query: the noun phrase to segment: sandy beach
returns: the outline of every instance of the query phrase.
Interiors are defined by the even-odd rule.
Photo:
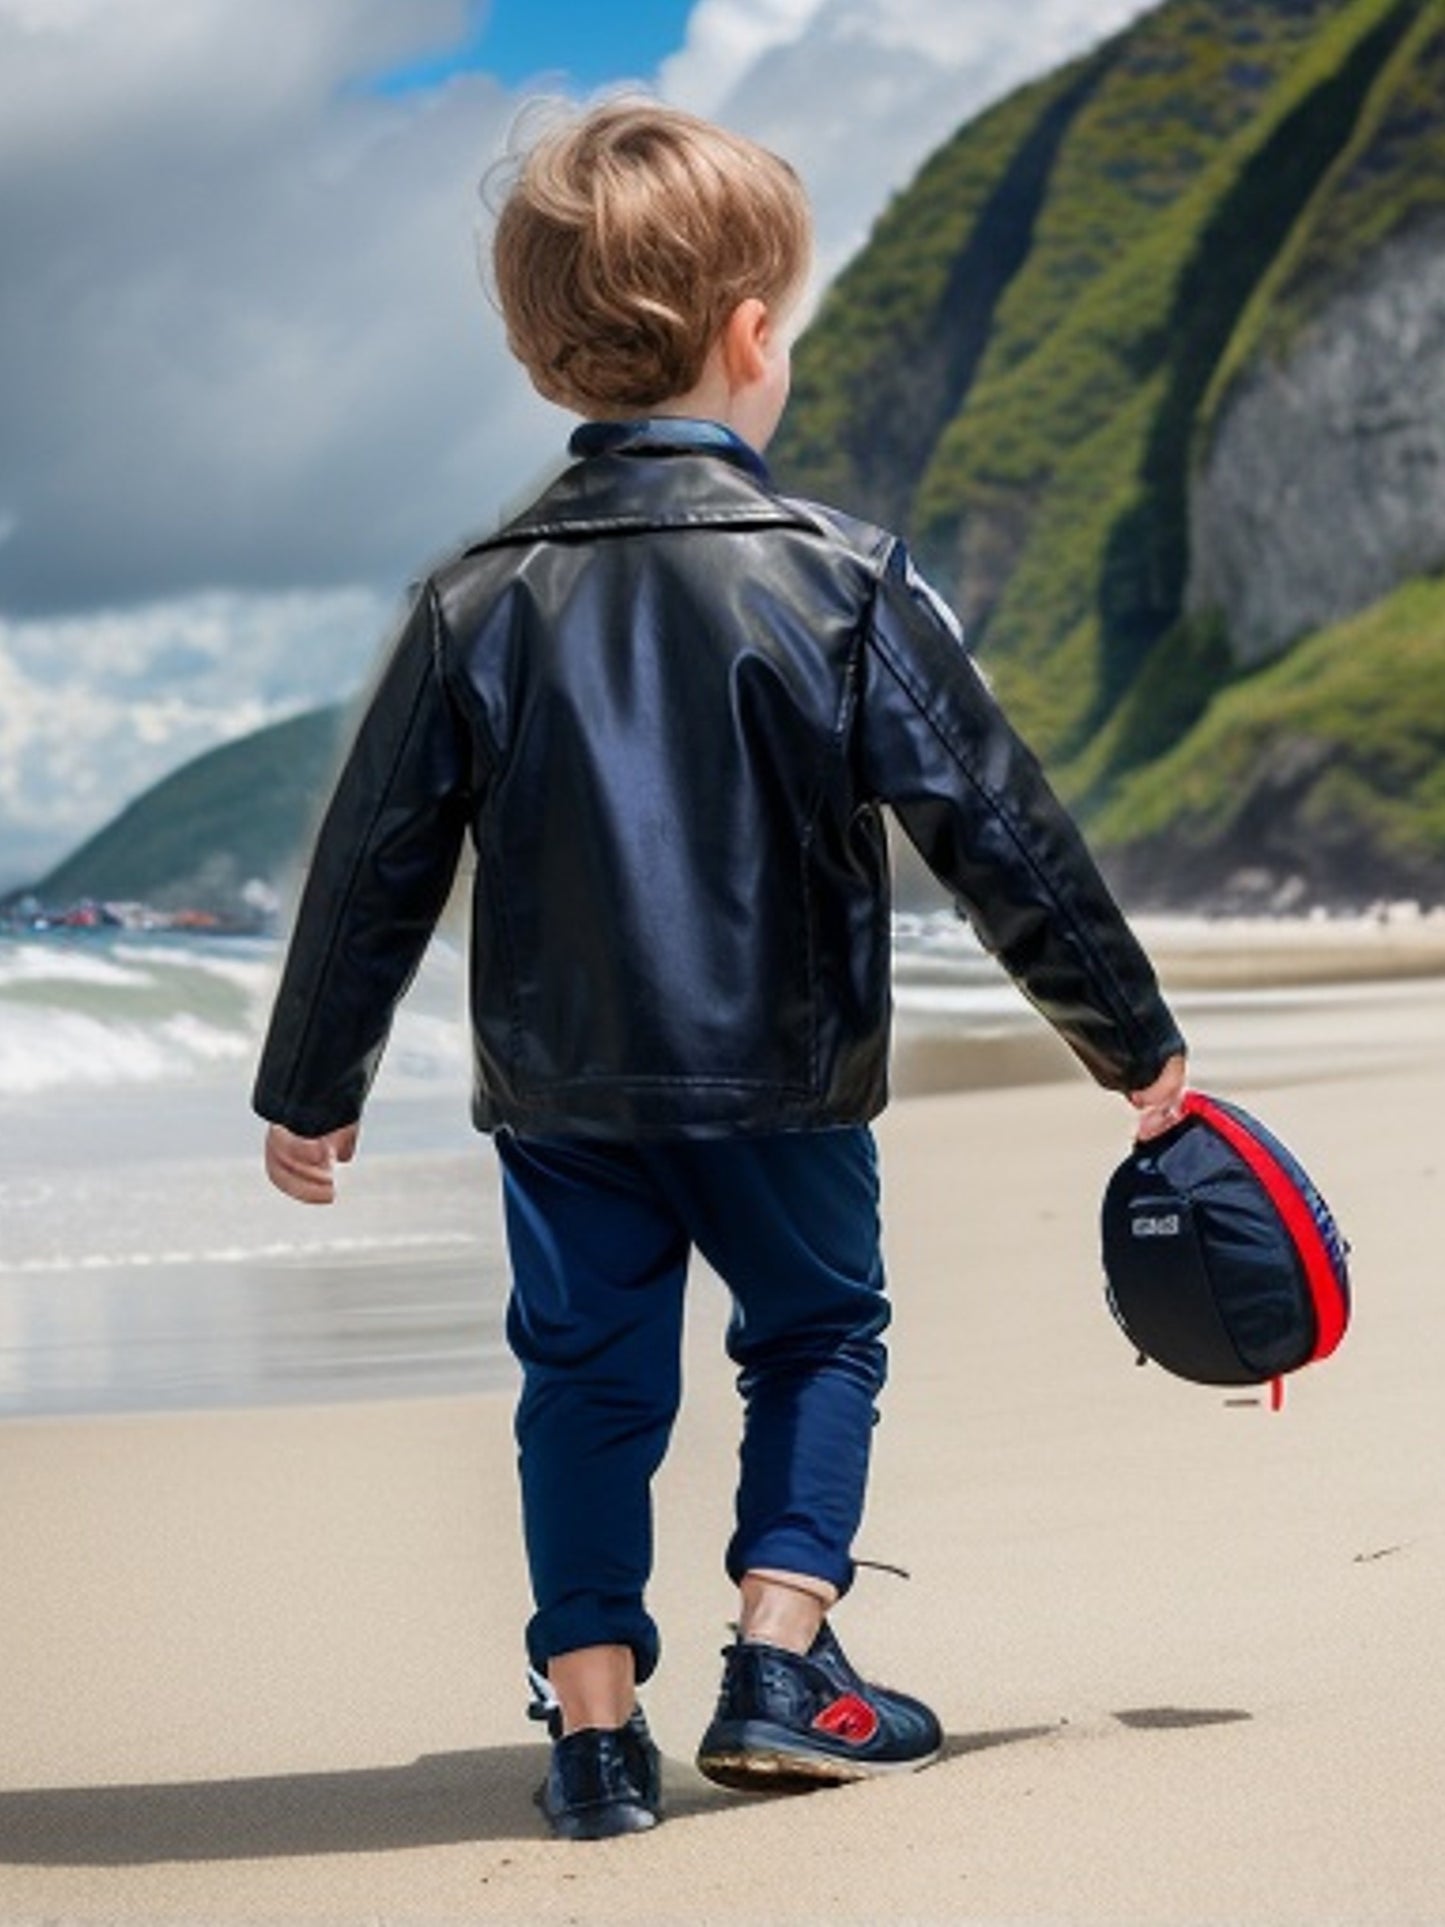
[[[1047,1035],[1027,1041],[1007,1088],[968,1088],[967,1052],[915,1040],[909,1095],[881,1120],[895,1328],[863,1556],[907,1567],[911,1579],[864,1571],[836,1623],[861,1669],[928,1695],[949,1733],[944,1761],[922,1774],[803,1798],[750,1800],[707,1786],[689,1764],[715,1688],[731,1597],[718,1565],[728,1521],[737,1409],[720,1345],[724,1294],[699,1272],[690,1306],[688,1400],[660,1491],[656,1602],[666,1649],[647,1709],[667,1759],[668,1823],[652,1836],[578,1848],[545,1840],[531,1801],[546,1755],[525,1717],[519,1634],[527,1608],[516,1522],[508,1390],[323,1405],[9,1421],[0,1427],[0,1648],[6,1659],[0,1789],[0,1920],[213,1921],[1403,1923],[1445,1921],[1445,1834],[1438,1823],[1445,1725],[1438,1628],[1445,1573],[1439,1468],[1445,1457],[1445,1296],[1439,1288],[1445,1086],[1445,976],[1358,972],[1356,959],[1322,973],[1200,969],[1186,1013],[1197,1082],[1255,1108],[1301,1153],[1353,1244],[1357,1321],[1337,1358],[1291,1382],[1285,1412],[1140,1369],[1102,1304],[1095,1217],[1103,1181],[1128,1142],[1125,1110],[1074,1074]],[[1263,984],[1255,995],[1210,998],[1208,982]]]

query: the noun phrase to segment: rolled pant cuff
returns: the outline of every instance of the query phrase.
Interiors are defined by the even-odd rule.
[[[623,1645],[632,1649],[638,1685],[646,1681],[657,1668],[661,1646],[655,1623],[643,1608],[631,1602],[581,1595],[535,1614],[527,1628],[526,1641],[529,1664],[545,1675],[550,1659],[583,1648],[601,1645]]]
[[[856,1570],[852,1558],[821,1547],[816,1540],[802,1534],[777,1533],[745,1546],[729,1545],[725,1569],[735,1585],[747,1572],[759,1569],[795,1573],[824,1580],[842,1597],[851,1588]]]

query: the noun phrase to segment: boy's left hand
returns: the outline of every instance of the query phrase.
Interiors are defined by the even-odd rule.
[[[276,1188],[299,1202],[310,1204],[331,1204],[335,1196],[334,1163],[349,1163],[355,1154],[359,1131],[355,1123],[315,1138],[303,1137],[278,1124],[269,1125],[265,1143],[265,1167],[268,1178]]]
[[[1136,1140],[1143,1142],[1162,1134],[1179,1121],[1181,1114],[1180,1104],[1186,1085],[1186,1059],[1182,1053],[1170,1057],[1154,1082],[1145,1089],[1129,1093],[1129,1101],[1138,1114],[1136,1125]]]

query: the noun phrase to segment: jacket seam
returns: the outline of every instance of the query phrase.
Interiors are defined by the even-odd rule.
[[[647,514],[556,519],[511,525],[471,545],[464,553],[470,555],[533,541],[575,537],[581,539],[601,534],[657,533],[675,529],[752,529],[782,527],[810,528],[815,525],[784,509],[763,505],[755,509],[718,509],[665,515]]]
[[[764,1090],[792,1098],[815,1100],[819,1093],[809,1086],[769,1077],[728,1077],[712,1075],[674,1075],[619,1072],[580,1076],[551,1080],[529,1079],[527,1088],[539,1095],[569,1090],[619,1086],[629,1089],[711,1089],[749,1091]],[[523,1105],[529,1101],[525,1089],[517,1093]]]
[[[818,1008],[817,941],[813,880],[813,852],[830,768],[843,766],[848,726],[855,700],[857,662],[871,614],[871,600],[858,624],[841,684],[825,756],[809,797],[799,851],[804,911],[805,979],[807,985],[809,1029],[808,1052],[809,1089],[815,1096],[822,1093],[822,1027]]]
[[[809,502],[802,498],[781,495],[775,498],[827,541],[838,546],[854,558],[863,562],[873,571],[876,581],[881,581],[889,554],[897,543],[897,538],[876,525],[847,518],[861,535],[865,533],[873,538],[864,547],[850,539],[849,532],[835,515],[823,505]]]
[[[432,611],[432,663],[439,684],[451,697],[454,705],[474,720],[490,759],[493,773],[499,768],[501,763],[500,749],[483,705],[467,700],[462,693],[466,688],[465,677],[455,677],[447,649],[453,635],[433,579],[429,578],[424,586]]]
[[[515,1083],[527,1061],[527,1028],[521,968],[509,892],[505,886],[503,853],[494,839],[489,838],[487,867],[496,905],[506,979],[508,1074]]]
[[[807,1044],[808,1092],[815,1097],[821,1091],[821,1027],[818,1006],[817,943],[813,859],[819,821],[831,765],[839,759],[847,707],[847,680],[845,676],[827,741],[827,748],[809,794],[799,841],[799,876],[803,909],[803,966],[808,1008],[808,1040]]]
[[[477,860],[469,938],[469,974],[477,971],[477,908],[485,885],[489,913],[493,916],[503,973],[507,1013],[508,1071],[514,1076],[523,1059],[522,1041],[524,1032],[516,947],[507,890],[503,886],[501,856],[474,806],[471,812],[470,833]],[[483,703],[459,694],[458,702],[475,724],[491,761],[491,775],[500,776],[504,758]],[[446,641],[453,635],[440,598],[437,594],[434,657],[443,686],[452,686],[444,656]],[[459,678],[461,691],[467,689],[465,676]]]
[[[1008,833],[1022,859],[1036,877],[1090,959],[1100,984],[1106,987],[1116,1023],[1124,1037],[1130,1039],[1135,1057],[1143,1058],[1149,1047],[1148,1033],[1136,1015],[1111,966],[1095,942],[1086,922],[1060,891],[1050,873],[1034,853],[1021,827],[1000,796],[978,776],[964,752],[959,748],[875,623],[869,633],[882,661],[961,772]]]
[[[411,739],[426,691],[426,675],[419,677],[403,729],[397,741],[385,782],[379,788],[377,799],[367,821],[365,833],[357,842],[330,926],[324,953],[314,981],[317,987],[309,999],[305,1017],[293,1049],[290,1068],[282,1089],[288,1106],[299,1081],[305,1053],[316,1022],[322,1000],[321,988],[328,979],[339,944],[344,915],[354,893],[377,826],[388,804],[404,752]],[[428,604],[428,618],[433,630],[428,663],[435,674],[435,640],[436,602],[429,582],[421,591]]]

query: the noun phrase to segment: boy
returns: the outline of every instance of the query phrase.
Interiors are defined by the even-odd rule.
[[[314,855],[257,1082],[270,1178],[294,1198],[330,1202],[332,1159],[347,1159],[392,1015],[446,899],[464,834],[477,848],[471,967],[477,1127],[496,1136],[513,1274],[507,1329],[524,1375],[516,1422],[527,1550],[536,1605],[526,1639],[555,1742],[542,1805],[558,1835],[590,1838],[652,1826],[659,1814],[657,1756],[634,1694],[657,1663],[657,1632],[642,1602],[651,1562],[650,1490],[676,1410],[683,1273],[696,1246],[734,1297],[728,1344],[746,1406],[735,1527],[725,1563],[739,1590],[737,1633],[698,1765],[726,1785],[813,1785],[928,1762],[942,1738],[922,1703],[858,1678],[825,1617],[850,1584],[887,1323],[870,1121],[886,1102],[889,942],[885,801],[991,948],[1101,1083],[1130,1095],[1145,1135],[1166,1125],[1183,1085],[1182,1042],[1148,967],[1072,826],[972,668],[952,619],[887,533],[775,492],[761,458],[788,394],[788,323],[809,265],[809,210],[787,164],[720,129],[647,101],[611,102],[551,129],[522,158],[497,224],[493,265],[510,344],[539,391],[585,418],[570,444],[576,462],[523,515],[434,572],[421,589],[344,768]]]

